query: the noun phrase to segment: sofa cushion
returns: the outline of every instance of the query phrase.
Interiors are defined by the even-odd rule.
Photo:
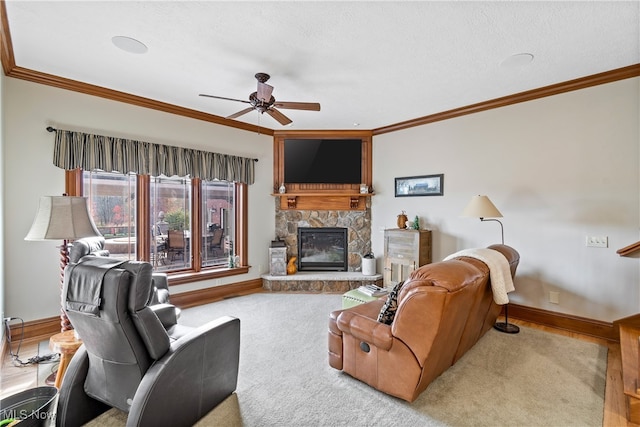
[[[395,285],[391,292],[389,294],[385,303],[382,307],[377,319],[378,322],[384,323],[389,325],[392,324],[397,308],[397,302],[398,294],[404,282],[400,282]]]

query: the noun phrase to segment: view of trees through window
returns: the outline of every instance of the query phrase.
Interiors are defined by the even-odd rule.
[[[94,221],[106,240],[105,247],[110,252],[110,256],[125,259],[141,259],[146,258],[137,253],[136,238],[149,239],[149,258],[157,271],[185,271],[210,267],[229,266],[234,261],[233,238],[235,231],[235,188],[233,183],[221,181],[203,181],[180,177],[150,177],[149,184],[148,200],[140,200],[137,194],[137,176],[133,174],[126,175],[99,171],[83,172],[84,195],[89,198],[89,204]],[[139,230],[136,223],[136,211],[148,209],[150,230]],[[194,231],[194,211],[199,213],[199,231]],[[193,254],[199,254],[199,260],[195,261]]]

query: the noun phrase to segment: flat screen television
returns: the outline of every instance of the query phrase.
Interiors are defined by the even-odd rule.
[[[362,182],[362,139],[284,139],[284,182],[300,184],[309,183],[349,184],[358,184]]]

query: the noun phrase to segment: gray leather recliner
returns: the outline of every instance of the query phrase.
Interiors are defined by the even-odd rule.
[[[154,272],[152,276],[154,290],[151,295],[150,304],[164,325],[166,329],[170,329],[176,323],[181,311],[178,307],[171,305],[167,275],[163,273]],[[82,238],[74,241],[69,252],[69,263],[77,263],[86,256],[95,256],[110,257],[110,252],[105,247],[106,239],[102,236]]]
[[[65,427],[80,426],[112,407],[128,412],[127,426],[191,426],[236,390],[239,358],[240,323],[239,319],[226,316],[195,328],[184,327],[180,338],[172,341],[167,331],[149,305],[152,288],[152,266],[147,262],[121,261],[106,257],[85,257],[80,262],[66,266],[63,294],[66,313],[83,343],[71,361],[62,382],[57,408],[56,425]]]

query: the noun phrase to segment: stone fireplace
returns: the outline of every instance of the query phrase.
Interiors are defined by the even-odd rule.
[[[339,227],[346,229],[348,250],[347,263],[347,271],[300,271],[293,275],[281,276],[263,275],[263,289],[270,291],[327,292],[345,292],[365,284],[372,283],[383,287],[382,275],[368,276],[361,275],[361,265],[362,257],[371,251],[371,221],[370,198],[367,198],[366,210],[353,210],[349,211],[335,210],[281,210],[276,201],[276,237],[285,242],[287,249],[287,257],[298,256],[298,227],[329,228]]]
[[[281,210],[278,202],[276,200],[275,213],[275,225],[276,237],[286,243],[288,257],[294,256],[298,257],[298,227],[343,227],[347,229],[348,258],[348,272],[361,272],[361,258],[371,251],[371,219],[370,198],[367,198],[367,205],[365,210],[340,211],[324,210]]]

